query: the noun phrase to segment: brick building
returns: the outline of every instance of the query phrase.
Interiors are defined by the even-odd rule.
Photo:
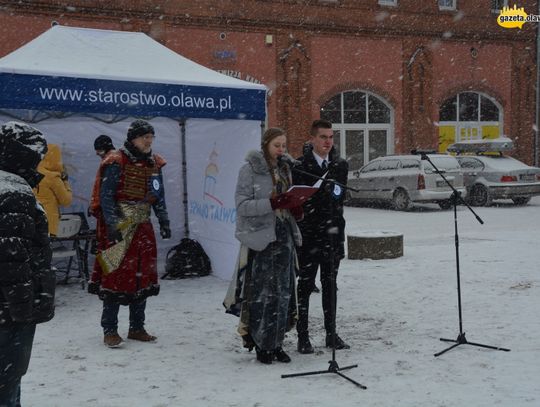
[[[497,25],[498,10],[509,2],[505,0],[145,0],[42,0],[28,1],[0,1],[0,20],[3,40],[0,44],[0,56],[4,56],[48,29],[53,21],[64,25],[145,32],[171,49],[201,64],[239,78],[264,83],[270,88],[268,124],[280,126],[288,131],[292,154],[298,154],[312,119],[322,117],[333,121],[341,154],[350,160],[351,169],[355,169],[376,156],[392,153],[402,153],[416,147],[443,149],[454,140],[496,137],[503,134],[513,139],[516,145],[515,156],[531,164],[535,161],[536,23],[526,23],[522,29],[506,29]],[[518,5],[529,14],[537,14],[537,0],[521,0]]]

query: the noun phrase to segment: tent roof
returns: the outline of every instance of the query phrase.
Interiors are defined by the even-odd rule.
[[[112,80],[218,87],[265,90],[266,86],[233,78],[219,73],[194,62],[174,52],[143,33],[71,27],[56,25],[25,45],[0,59],[0,72],[17,74],[44,75]]]
[[[176,53],[142,33],[55,26],[0,60],[0,108],[14,110],[31,110],[41,112],[64,112],[90,114],[107,114],[158,117],[264,120],[266,116],[266,86],[244,81],[221,74],[196,63]]]

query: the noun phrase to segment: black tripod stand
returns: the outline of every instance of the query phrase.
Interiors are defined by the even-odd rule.
[[[463,330],[462,313],[461,293],[460,274],[459,245],[459,240],[457,218],[457,207],[458,203],[464,204],[472,213],[480,224],[484,224],[483,220],[477,215],[474,211],[463,199],[460,194],[444,175],[436,166],[429,157],[426,152],[418,152],[421,156],[421,160],[427,160],[433,167],[438,175],[440,175],[453,192],[451,198],[453,206],[454,214],[455,250],[456,254],[457,287],[458,297],[459,329],[459,333],[456,340],[452,339],[440,338],[441,341],[448,342],[453,342],[455,344],[439,352],[434,354],[435,358],[460,345],[466,344],[495,350],[510,351],[510,349],[492,346],[478,343],[470,342],[466,339],[465,334]]]
[[[358,367],[357,364],[344,367],[340,367],[335,359],[336,347],[336,325],[334,320],[334,322],[331,334],[332,338],[332,359],[328,362],[329,366],[327,370],[314,371],[308,372],[282,375],[281,378],[287,378],[331,373],[339,375],[362,389],[367,389],[367,387],[344,375],[341,371],[347,370]],[[331,300],[332,314],[335,321],[336,313],[336,280],[334,264],[334,244],[335,234],[333,230],[329,232],[330,240],[330,280]],[[346,189],[357,190],[356,189],[348,187],[334,180],[326,179],[298,169],[291,166],[291,170],[308,176],[314,179],[323,180],[323,186],[330,193],[337,186],[343,189],[342,193],[345,193]],[[333,205],[330,205],[330,215],[332,220],[334,216],[333,210]]]

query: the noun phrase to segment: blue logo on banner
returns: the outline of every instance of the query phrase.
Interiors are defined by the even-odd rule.
[[[236,220],[236,208],[228,208],[204,202],[192,200],[189,204],[189,214],[202,218],[202,219],[211,220],[224,223],[235,224]]]

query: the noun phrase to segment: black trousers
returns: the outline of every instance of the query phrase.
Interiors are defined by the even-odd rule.
[[[324,316],[324,326],[327,333],[331,333],[335,332],[335,325],[337,296],[335,280],[337,277],[340,261],[335,259],[334,264],[334,273],[331,273],[331,262],[327,259],[315,259],[307,253],[299,256],[298,295],[298,306],[299,318],[297,324],[297,329],[298,335],[308,335],[308,320],[310,296],[315,285],[315,281],[317,272],[320,266],[320,278],[322,293],[322,305]],[[333,287],[334,293],[331,292]],[[332,305],[332,297],[334,300]],[[332,276],[334,280],[332,283]]]
[[[36,325],[34,324],[10,324],[6,325],[0,325],[0,407],[20,407],[20,389],[21,377],[26,373],[30,360]]]

